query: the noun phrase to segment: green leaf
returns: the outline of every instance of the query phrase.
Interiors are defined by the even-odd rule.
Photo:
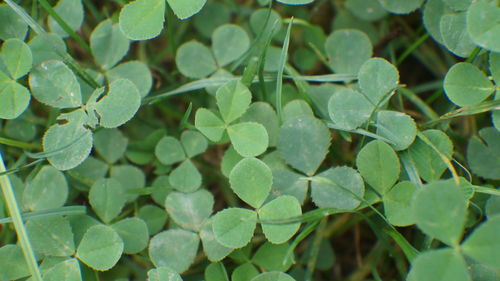
[[[113,228],[103,225],[97,225],[90,227],[84,235],[78,247],[76,257],[88,266],[96,270],[103,271],[110,269],[117,263],[121,256],[124,248],[124,243],[120,237]]]
[[[388,93],[396,88],[399,82],[399,74],[397,68],[383,58],[371,58],[362,65],[359,71],[358,77],[359,85],[366,97],[376,106]]]
[[[230,146],[225,152],[222,159],[221,166],[221,171],[224,176],[229,177],[230,173],[236,164],[241,161],[243,157],[235,151],[233,146]]]
[[[240,265],[234,269],[231,275],[231,280],[234,281],[249,281],[253,278],[257,276],[260,272],[250,263],[245,263]]]
[[[253,281],[294,281],[296,280],[289,275],[285,273],[281,272],[274,271],[272,272],[264,272],[250,280]]]
[[[252,122],[243,122],[228,127],[227,131],[232,144],[237,152],[241,155],[245,157],[252,157],[257,156],[263,153],[267,150],[269,142],[269,138],[266,130],[264,126],[258,123]]]
[[[162,266],[161,267],[150,269],[147,274],[148,278],[149,281],[182,281],[182,279],[178,273],[170,267]]]
[[[249,106],[251,101],[252,95],[248,88],[240,81],[231,81],[220,87],[217,91],[216,96],[217,104],[220,113],[222,117],[226,124],[229,124],[243,115],[247,110]]]
[[[148,233],[151,235],[155,234],[162,230],[167,220],[168,216],[166,211],[152,204],[142,205],[137,214],[138,217],[145,221],[148,229]]]
[[[426,29],[431,36],[439,43],[444,44],[444,40],[441,34],[441,20],[443,16],[451,12],[450,8],[441,0],[428,0],[425,5],[423,9],[423,22]]]
[[[193,19],[193,24],[197,31],[203,36],[207,38],[210,38],[214,30],[218,27],[222,25],[230,22],[231,13],[230,8],[226,5],[222,3],[218,2],[213,2],[209,1],[197,15]]]
[[[212,263],[208,265],[205,269],[204,276],[206,281],[229,281],[228,275],[223,263],[218,262],[216,263]]]
[[[48,157],[48,161],[55,167],[60,170],[68,170],[74,168],[83,162],[91,152],[93,140],[91,131],[83,127],[81,123],[77,122],[69,122],[63,125],[56,124],[50,127],[46,132],[43,138],[43,147],[45,152],[53,152],[53,154]]]
[[[122,158],[127,148],[128,140],[123,134],[122,132],[116,129],[104,129],[97,131],[94,135],[94,146],[97,152],[105,159],[107,163],[111,164],[117,161]]]
[[[240,120],[243,122],[255,122],[260,124],[264,126],[268,134],[270,147],[276,146],[278,136],[279,128],[279,124],[278,119],[276,113],[270,104],[263,102],[253,102]]]
[[[480,129],[479,136],[472,136],[467,147],[467,160],[473,172],[481,177],[489,179],[500,179],[500,132],[491,127]]]
[[[0,280],[16,280],[30,275],[30,272],[25,260],[23,254],[21,247],[16,244],[8,244],[0,247],[0,264],[3,264],[0,268]]]
[[[287,271],[293,263],[293,255],[288,255],[290,245],[286,243],[279,245],[275,245],[268,242],[262,244],[253,256],[252,260],[254,264],[260,267],[266,271]]]
[[[96,181],[92,186],[89,193],[88,198],[93,210],[99,217],[103,222],[108,223],[118,215],[119,215],[126,202],[126,198],[122,186],[118,180],[111,178],[107,179],[103,178]]]
[[[498,238],[498,233],[500,233],[500,215],[495,215],[497,216],[490,217],[473,231],[471,235],[467,239],[461,246],[461,248],[465,254],[473,258],[481,263],[495,267],[498,271],[500,267],[500,244]]]
[[[354,15],[358,18],[367,21],[376,21],[386,16],[387,14],[384,8],[383,8],[378,0],[347,0],[344,5]]]
[[[489,57],[489,68],[494,81],[498,85],[500,85],[500,53],[498,53],[490,52]]]
[[[472,2],[472,0],[443,0],[445,4],[455,11],[462,11],[467,10],[467,9],[470,5]]]
[[[79,245],[83,237],[89,228],[96,225],[100,225],[100,222],[96,219],[88,215],[75,215],[71,216],[67,216],[70,223],[74,237],[75,245]]]
[[[136,0],[128,3],[122,9],[119,16],[119,21],[120,27],[126,37],[132,40],[144,40],[151,39],[159,35],[163,27],[165,19],[164,17],[165,11],[165,0]]]
[[[384,195],[396,182],[399,178],[401,167],[398,156],[390,146],[384,142],[379,140],[374,140],[363,147],[359,152],[356,159],[356,164],[361,174],[367,183],[375,189],[379,194]]]
[[[38,253],[51,256],[69,256],[75,253],[75,245],[72,230],[69,221],[65,218],[61,216],[54,216],[50,217],[31,218],[26,225],[26,229],[29,234],[30,241],[35,251]]]
[[[268,196],[272,185],[272,173],[268,166],[260,160],[256,158],[245,158],[238,163],[232,170],[229,176],[229,180],[231,188],[238,196],[241,199],[246,203],[257,209],[262,205]]]
[[[212,35],[212,48],[217,64],[221,67],[225,66],[234,61],[244,54],[248,50],[250,46],[250,39],[248,35],[244,29],[237,25],[231,24],[227,24],[221,26],[216,29]]]
[[[14,119],[18,117],[26,110],[29,105],[31,97],[29,90],[23,86],[12,80],[6,80],[4,81],[0,81],[0,119]]]
[[[394,149],[398,151],[403,150],[407,148],[412,144],[415,139],[417,132],[416,125],[414,121],[411,117],[404,113],[392,111],[387,111],[383,110],[378,112],[377,117],[377,134],[391,141]]]
[[[250,242],[253,236],[256,225],[257,215],[255,211],[239,208],[227,208],[215,214],[212,221],[213,227],[213,231],[218,242],[227,247],[232,248],[242,248]]]
[[[11,38],[15,38],[23,40],[26,35],[28,30],[28,26],[24,20],[13,10],[6,4],[0,4],[0,40],[6,40]]]
[[[233,251],[233,249],[225,246],[218,242],[213,231],[212,219],[208,219],[202,227],[199,233],[200,238],[202,242],[204,252],[207,257],[210,261],[215,262],[219,261],[225,258],[229,254]]]
[[[39,101],[50,106],[58,108],[72,108],[82,106],[82,99],[80,86],[73,72],[61,61],[50,60],[43,62],[33,69],[29,76],[29,82],[31,91],[34,97]]]
[[[70,281],[82,281],[82,276],[80,265],[77,259],[70,258],[58,263],[43,271],[43,275],[44,281],[57,281],[61,280]],[[45,263],[46,259],[43,261],[45,265]]]
[[[406,226],[414,224],[415,222],[413,211],[411,207],[411,203],[413,199],[413,195],[417,189],[415,185],[409,181],[402,181],[397,184],[384,195],[383,199],[385,215],[390,223],[397,226]]]
[[[193,192],[198,189],[201,185],[202,179],[201,175],[198,170],[190,160],[186,159],[177,167],[171,172],[169,179],[170,184],[175,188],[180,191],[185,192]]]
[[[70,28],[74,31],[79,29],[83,23],[84,17],[84,9],[81,0],[60,0],[53,9]],[[52,33],[56,33],[62,37],[67,37],[68,35],[60,25],[50,16],[49,17],[47,23]]]
[[[173,192],[168,195],[165,202],[165,207],[170,216],[177,224],[183,228],[194,231],[199,231],[203,225],[213,212],[214,200],[213,195],[208,191],[204,189],[200,189],[191,193]]]
[[[215,142],[219,141],[222,137],[224,133],[226,125],[219,117],[209,110],[204,108],[197,109],[195,116],[195,127],[202,133],[210,140]]]
[[[196,131],[188,130],[189,131],[184,131],[181,135],[180,140],[188,158],[192,158],[204,152],[205,152],[208,147],[208,143],[206,138],[200,133]]]
[[[440,29],[443,40],[446,47],[452,52],[456,55],[462,57],[468,57],[476,46],[472,41],[466,29],[466,13],[449,14],[443,15],[440,22]]]
[[[449,280],[460,281],[470,281],[469,272],[468,274],[467,266],[463,257],[457,250],[449,248],[432,250],[419,254],[412,263],[412,267],[407,279],[409,281],[418,281],[422,280],[435,281]]]
[[[200,11],[203,7],[207,1],[208,0],[167,0],[169,5],[174,12],[174,13],[178,18],[183,20],[188,18],[194,15]]]
[[[182,74],[187,77],[197,79],[203,78],[208,76],[214,72],[217,68],[215,60],[210,49],[200,43],[196,41],[191,41],[181,45],[177,51],[175,59],[177,67]]]
[[[423,4],[424,0],[407,0],[403,2],[399,0],[379,0],[379,1],[384,8],[388,11],[392,13],[399,14],[407,14],[414,11],[420,7]]]
[[[155,154],[158,159],[161,163],[165,165],[169,165],[180,162],[186,159],[186,154],[185,156],[184,150],[180,142],[176,138],[169,136],[165,136],[159,141],[155,148]]]
[[[311,195],[312,199],[317,206],[321,208],[336,208],[346,210],[351,210],[356,208],[361,203],[360,200],[363,196],[365,188],[362,177],[353,169],[349,167],[344,166],[340,167],[331,168],[315,176],[312,181],[311,190]]]
[[[115,128],[129,121],[135,114],[139,108],[141,103],[141,97],[136,87],[130,80],[124,79],[119,79],[112,82],[109,86],[109,90],[107,94],[94,105],[91,109],[94,109],[100,117],[99,124],[106,128]]]
[[[469,106],[477,104],[483,101],[487,98],[494,92],[495,88],[491,81],[487,78],[485,74],[475,66],[469,63],[458,63],[449,69],[444,80],[444,89],[447,96],[453,103],[459,106]]]
[[[1,54],[0,59],[2,60],[12,79],[16,80],[27,74],[31,69],[33,60],[31,51],[28,45],[22,41],[18,39],[9,39],[4,42],[2,46]]]
[[[273,10],[270,11],[269,18],[266,25],[266,19],[269,12],[268,9],[258,9],[251,14],[250,21],[250,27],[256,35],[262,32],[262,38],[267,38],[276,36],[280,31],[283,24],[280,14]],[[272,47],[267,51],[272,50]]]
[[[106,72],[106,76],[111,83],[119,79],[127,79],[131,81],[137,88],[141,97],[143,98],[148,95],[151,89],[152,85],[152,76],[150,71],[147,65],[140,61],[127,61],[129,62],[122,63]]]
[[[315,0],[276,0],[276,1],[284,4],[293,5],[303,5],[308,4],[313,2]]]
[[[357,75],[361,67],[372,55],[372,45],[367,35],[363,32],[356,29],[343,29],[335,31],[329,35],[325,42],[326,53],[330,61],[330,64],[335,73],[342,74],[350,74]]]
[[[498,20],[500,9],[495,1],[490,1],[480,0],[482,1],[477,1],[470,6],[467,12],[467,30],[473,42],[482,47],[495,52],[500,52],[500,39],[498,35],[500,32],[500,24]]]
[[[293,167],[309,175],[313,175],[323,161],[329,149],[331,136],[327,127],[319,120],[309,117],[300,117],[286,121],[281,127],[278,139],[277,148],[280,155],[285,161]]]
[[[92,32],[90,36],[90,46],[94,57],[97,63],[104,69],[109,69],[121,60],[128,52],[130,43],[128,38],[122,32],[118,24],[113,24],[112,19],[108,19],[101,22]]]
[[[283,119],[285,122],[288,120],[298,117],[314,117],[314,115],[313,111],[310,106],[306,101],[298,99],[288,102],[283,108]]]
[[[279,220],[302,216],[302,212],[300,202],[295,197],[288,195],[283,195],[267,203],[257,211],[260,220]],[[300,226],[300,223],[286,224],[269,224],[261,223],[263,231],[266,237],[271,243],[280,244],[289,240],[298,230]]]
[[[127,202],[131,202],[135,200],[138,196],[137,194],[129,193],[128,190],[135,189],[141,189],[145,187],[146,178],[143,171],[136,166],[128,165],[116,165],[112,167],[110,173],[112,178],[116,180],[120,183],[122,187],[125,192],[125,196],[127,200]]]
[[[466,201],[459,187],[452,181],[435,181],[425,185],[415,193],[412,204],[412,208],[417,225],[424,233],[441,241],[451,246],[457,245],[462,235],[466,217]]]
[[[366,96],[355,90],[345,88],[334,92],[328,102],[328,106],[329,116],[335,125],[341,129],[348,130],[355,130],[369,119],[375,107],[366,97]]]
[[[426,181],[429,182],[440,179],[441,176],[446,169],[447,165],[435,150],[419,138],[417,138],[413,144],[409,147],[408,151],[417,168],[419,176]],[[441,153],[451,160],[453,153],[453,144],[449,137],[444,132],[437,130],[425,130],[423,133]]]
[[[164,231],[156,235],[150,240],[149,249],[149,255],[151,260],[156,267],[166,266],[179,273],[186,271],[193,262],[196,256],[199,244],[199,239],[198,235],[192,232],[180,229],[174,229],[170,230]]]
[[[46,165],[42,167],[32,180],[28,181],[23,193],[23,204],[26,209],[33,211],[38,211],[62,207],[66,202],[68,195],[68,185],[64,174],[51,166]]]
[[[149,240],[149,236],[148,229],[146,223],[142,219],[135,217],[129,217],[131,218],[126,218],[115,223],[110,226],[116,231],[123,241],[124,245],[123,253],[132,254],[138,253],[147,247]]]

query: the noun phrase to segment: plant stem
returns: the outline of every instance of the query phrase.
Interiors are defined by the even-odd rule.
[[[35,281],[43,281],[34,253],[25,228],[23,221],[14,193],[13,188],[9,179],[7,175],[2,175],[4,176],[0,176],[0,183],[7,207],[13,222],[17,235],[22,250],[29,269],[32,276]],[[6,171],[6,169],[1,153],[0,154],[0,173]]]

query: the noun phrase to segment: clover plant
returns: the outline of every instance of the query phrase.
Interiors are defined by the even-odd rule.
[[[247,1],[219,0],[49,0],[27,1],[4,0],[0,2],[0,251],[0,280],[50,280],[251,281],[374,280],[442,281],[500,281],[500,1],[494,0],[269,0]]]

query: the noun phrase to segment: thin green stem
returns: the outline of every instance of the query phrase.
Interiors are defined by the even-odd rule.
[[[40,270],[38,266],[32,246],[30,242],[25,228],[20,210],[14,194],[13,188],[11,183],[7,175],[2,175],[4,176],[0,176],[0,184],[3,193],[4,199],[11,217],[13,221],[14,227],[16,231],[18,239],[30,272],[32,277],[35,281],[43,281]],[[0,173],[6,171],[6,169],[1,153],[0,154]]]
[[[421,45],[429,38],[429,34],[427,33],[426,33],[419,38],[403,52],[396,62],[396,66],[400,65],[411,53]]]
[[[16,147],[24,149],[41,149],[41,146],[37,144],[28,143],[16,140],[0,137],[0,144],[6,145],[9,146]]]
[[[283,121],[282,112],[282,94],[283,78],[283,74],[285,67],[287,59],[288,49],[290,41],[290,37],[291,29],[293,22],[293,17],[289,23],[287,31],[281,53],[279,63],[276,86],[276,106],[278,118],[280,122]]]

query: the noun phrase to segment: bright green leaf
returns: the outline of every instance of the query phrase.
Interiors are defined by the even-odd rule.
[[[238,163],[232,170],[229,177],[230,185],[232,189],[238,196],[241,199],[248,204],[257,209],[262,205],[268,196],[272,185],[272,172],[266,164],[257,158],[245,158]]]
[[[98,180],[94,183],[90,189],[89,196],[89,201],[94,211],[99,217],[103,222],[108,223],[118,215],[119,215],[126,202],[126,198],[122,186],[118,180],[111,178],[107,179],[103,178]]]
[[[26,209],[33,211],[38,211],[62,207],[66,202],[68,195],[68,185],[64,174],[51,166],[45,165],[38,172],[31,180],[27,182],[23,195],[23,204]]]
[[[169,267],[163,266],[160,267],[152,269],[150,269],[147,274],[148,276],[148,280],[151,281],[182,281],[182,279],[178,273],[174,270]]]
[[[215,142],[219,141],[222,137],[224,133],[226,126],[222,120],[212,112],[210,110],[203,108],[199,108],[195,115],[195,127],[202,133],[210,140]]]
[[[4,81],[0,81],[0,119],[14,119],[18,117],[26,110],[31,100],[31,96],[29,90],[23,86],[12,80],[6,80]]]
[[[28,26],[26,22],[13,10],[6,4],[0,4],[0,40],[6,40],[12,38],[17,38],[23,40],[26,35],[28,30]]]
[[[330,64],[335,73],[342,74],[350,74],[357,75],[359,70],[365,61],[369,59],[372,55],[372,45],[367,35],[363,32],[356,29],[340,29],[342,30],[337,30],[330,34],[326,40],[325,45],[326,53],[330,61]]]
[[[160,267],[164,266],[169,267],[179,273],[186,271],[193,262],[196,256],[199,245],[199,239],[198,235],[192,232],[180,229],[174,229],[170,230],[164,231],[156,235],[150,240],[149,249],[149,255],[151,260],[156,267]]]
[[[245,30],[241,27],[237,25],[231,24],[227,24],[221,26],[216,29],[212,35],[212,49],[216,60],[218,65],[222,67],[225,66],[234,61],[244,54],[250,47],[250,39],[248,35]],[[184,1],[186,0],[179,0]]]
[[[208,191],[204,189],[200,189],[192,193],[173,192],[168,195],[165,202],[165,207],[171,218],[181,227],[190,230],[199,231],[203,225],[213,212],[214,199],[212,194]]]
[[[205,269],[204,276],[206,281],[229,281],[228,275],[223,263],[217,262],[216,263],[212,263],[208,265]]]
[[[408,148],[412,144],[415,139],[417,132],[416,124],[412,118],[408,115],[404,113],[392,111],[387,111],[379,111],[377,115],[377,134],[391,141],[394,149],[399,151]]]
[[[346,88],[333,93],[328,102],[328,109],[330,118],[337,127],[346,130],[353,130],[359,127],[369,119],[374,109],[374,104],[367,99],[366,96],[357,91]]]
[[[155,148],[155,154],[158,159],[161,163],[165,165],[169,165],[185,160],[186,156],[183,148],[180,142],[176,138],[169,136],[165,136],[159,141]]]
[[[116,231],[123,241],[124,245],[123,253],[132,254],[138,253],[147,247],[149,240],[149,236],[148,229],[146,223],[142,219],[135,217],[129,217],[131,218],[126,218],[115,223],[110,226]]]
[[[425,233],[430,236],[440,240],[449,245],[457,245],[462,235],[466,217],[466,201],[459,187],[452,181],[434,181],[419,189],[415,194],[412,203],[412,207],[417,226]]]
[[[271,272],[266,272],[262,273],[251,280],[252,281],[295,281],[295,279],[291,277],[291,276],[287,274],[282,272],[273,271]]]
[[[267,203],[257,211],[260,220],[278,220],[291,218],[301,216],[302,212],[300,202],[295,197],[288,195],[283,195]],[[280,244],[289,240],[298,230],[300,226],[300,223],[286,224],[268,224],[262,223],[261,226],[266,237],[271,243]]]
[[[412,267],[407,279],[409,281],[418,281],[422,280],[431,281],[442,281],[446,280],[461,281],[469,281],[471,280],[468,273],[467,266],[463,257],[460,253],[454,249],[449,248],[432,250],[419,254],[412,263]]]
[[[360,87],[368,99],[376,106],[388,93],[396,88],[399,82],[399,73],[395,66],[382,58],[371,58],[364,63],[359,70],[358,79]]]
[[[231,248],[241,248],[249,243],[253,236],[256,225],[257,215],[255,211],[239,208],[229,208],[221,211],[214,215],[212,223],[215,237],[222,245]]]
[[[479,225],[461,246],[465,254],[484,264],[492,266],[499,270],[500,266],[500,242],[497,235],[500,233],[500,215],[487,218],[488,220]]]
[[[384,8],[388,11],[392,13],[399,14],[407,14],[411,12],[412,12],[420,7],[424,1],[425,0],[408,0],[404,1],[396,0],[379,0],[379,1]]]
[[[30,88],[34,97],[39,101],[50,106],[60,108],[72,108],[82,106],[82,99],[80,86],[73,73],[62,61],[50,60],[43,62],[33,69],[29,76],[29,80]]]
[[[44,61],[49,60],[63,60],[62,55],[67,52],[67,48],[65,43],[63,39],[59,35],[51,33],[46,34],[40,34],[36,36],[28,42],[32,53],[33,61],[33,65],[37,65]]]
[[[290,247],[288,243],[277,245],[267,242],[262,244],[253,256],[252,261],[254,264],[262,268],[266,271],[287,271],[293,263],[293,255],[288,255],[288,251]]]
[[[184,131],[181,135],[180,139],[185,152],[188,158],[191,158],[204,152],[205,152],[208,147],[208,142],[206,138],[200,133],[196,131],[187,130],[189,131]]]
[[[296,99],[287,103],[283,108],[283,121],[286,121],[298,117],[314,117],[314,114],[312,109],[309,104],[305,101],[300,99]]]
[[[264,126],[258,123],[252,122],[243,122],[228,127],[227,130],[230,139],[236,151],[241,155],[245,157],[252,157],[257,156],[263,153],[267,150],[269,142],[269,138],[266,130]]]
[[[217,104],[220,113],[222,117],[226,124],[229,124],[235,120],[243,115],[247,110],[249,106],[251,101],[252,95],[248,88],[240,81],[231,81],[220,87],[217,91],[216,96]]]
[[[83,22],[84,18],[84,9],[81,0],[60,0],[53,9],[70,28],[74,31],[78,30],[81,26]],[[49,16],[47,23],[52,33],[56,33],[62,37],[67,37],[68,35],[64,30],[53,18]]]
[[[65,218],[61,216],[51,216],[53,217],[33,218],[29,220],[26,225],[26,229],[29,235],[29,237],[34,249],[38,253],[53,256],[69,256],[75,253],[75,245],[72,230],[69,221]]]
[[[482,71],[472,64],[463,62],[464,63],[458,63],[450,68],[444,80],[444,89],[447,96],[452,102],[459,106],[469,106],[477,104],[489,97],[494,92],[495,88],[491,81],[486,76]]]
[[[357,207],[360,203],[365,189],[363,180],[359,174],[353,169],[349,167],[344,166],[340,167],[331,168],[315,176],[312,181],[311,190],[311,195],[312,199],[317,206],[321,208],[326,207],[342,209],[347,210],[351,210]]]
[[[364,146],[359,152],[356,159],[356,164],[361,174],[367,183],[371,185],[378,193],[382,195],[386,193],[396,182],[398,180],[401,168],[398,157],[394,150],[389,145],[384,142],[379,140],[375,140]]]
[[[300,117],[286,121],[281,127],[278,139],[277,149],[281,157],[289,164],[293,167],[309,175],[313,175],[319,167],[328,152],[331,136],[327,127],[319,120],[309,117]]]
[[[165,0],[137,0],[130,2],[122,8],[119,17],[119,21],[120,27],[126,37],[132,40],[144,40],[151,39],[159,35],[163,27],[165,19],[164,17],[165,11]]]
[[[241,265],[240,265],[234,269],[231,275],[231,280],[234,281],[249,281],[260,273],[259,272],[251,263],[245,263]]]
[[[92,32],[90,36],[90,46],[94,57],[97,63],[104,69],[109,69],[121,60],[128,52],[130,43],[128,38],[123,34],[118,24],[113,24],[111,20],[109,19],[101,22]]]
[[[21,247],[15,244],[6,244],[0,248],[0,264],[2,265],[0,268],[0,280],[16,280],[20,278],[26,277],[30,275],[30,272],[25,260]]]
[[[183,20],[188,18],[199,12],[203,7],[207,1],[208,0],[167,0],[170,7],[178,18]]]
[[[496,52],[500,52],[500,37],[497,35],[500,34],[500,24],[498,20],[500,12],[497,1],[490,1],[480,0],[472,4],[467,11],[467,29],[472,40],[478,45],[489,50]]]
[[[119,79],[127,79],[131,81],[137,88],[142,98],[148,95],[152,87],[152,83],[153,81],[151,72],[148,67],[144,62],[138,61],[127,61],[129,62],[122,63],[106,72],[106,76],[111,83]]]
[[[78,247],[76,257],[90,267],[96,270],[103,271],[110,269],[117,263],[121,256],[123,251],[124,245],[123,241],[113,228],[103,225],[97,225],[90,227],[84,235]]]
[[[219,261],[225,258],[229,254],[233,251],[233,249],[222,245],[220,242],[218,242],[213,231],[212,219],[208,219],[202,227],[199,233],[200,238],[202,242],[204,252],[207,257],[210,261],[215,262]]]
[[[57,281],[61,280],[70,281],[82,281],[82,275],[80,265],[77,259],[71,258],[58,263],[46,270],[42,269],[44,281]],[[45,263],[46,258],[43,262]]]
[[[243,157],[234,150],[233,146],[230,146],[225,152],[222,159],[221,166],[221,172],[222,172],[224,176],[229,177],[230,174],[235,165],[243,159]]]
[[[31,51],[28,45],[22,41],[18,39],[9,39],[3,43],[1,51],[2,51],[0,59],[2,59],[11,77],[16,80],[27,74],[31,70],[33,61]]]
[[[402,181],[397,184],[384,195],[383,199],[385,215],[390,223],[397,226],[407,226],[415,223],[413,211],[411,207],[411,203],[413,199],[413,195],[417,189],[415,185],[409,181]]]
[[[202,179],[201,175],[198,170],[194,165],[191,160],[188,159],[183,162],[171,172],[169,179],[170,184],[175,188],[180,191],[185,192],[193,192],[198,189],[201,185]]]
[[[215,60],[210,49],[200,43],[196,41],[192,41],[182,44],[177,51],[175,60],[177,67],[181,73],[187,77],[197,79],[206,77],[213,73],[217,68]]]
[[[253,102],[243,116],[241,118],[241,122],[255,122],[260,124],[265,127],[269,137],[269,146],[271,147],[276,146],[277,139],[279,130],[279,124],[278,119],[276,113],[272,107],[268,103],[262,102]]]

